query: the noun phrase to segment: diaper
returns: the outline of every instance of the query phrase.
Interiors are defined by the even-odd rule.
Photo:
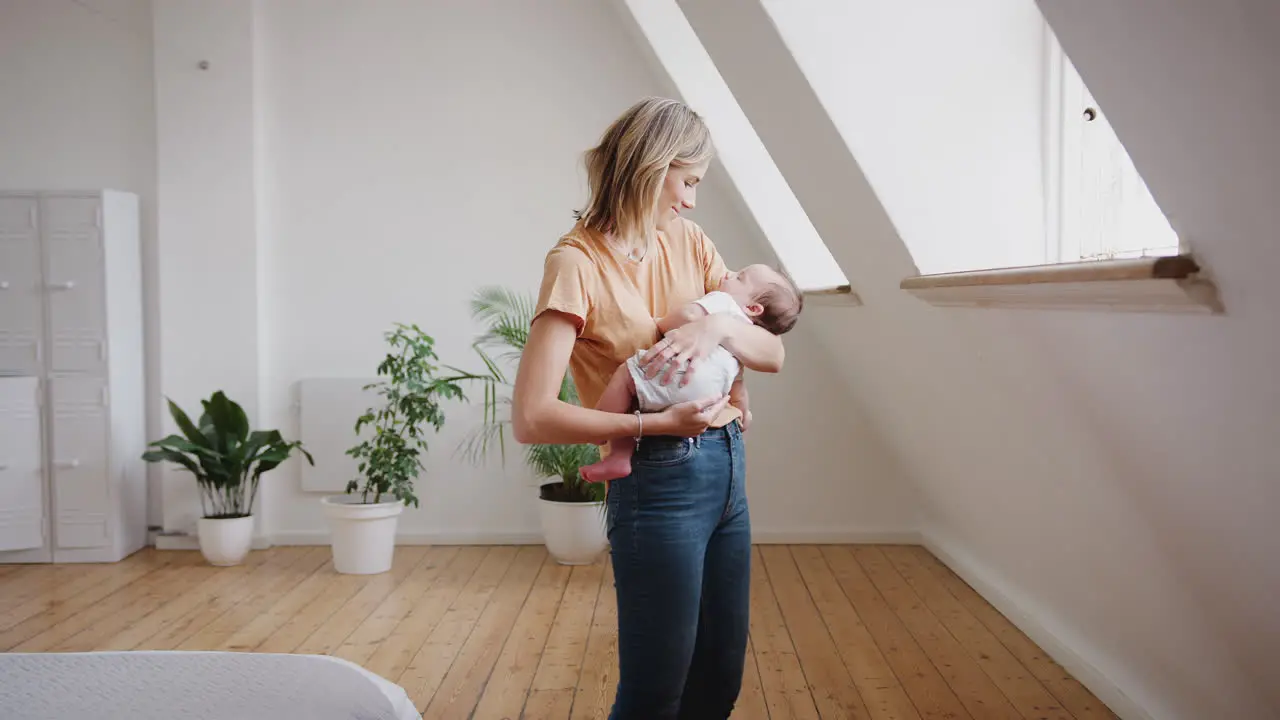
[[[728,393],[739,371],[739,364],[736,358],[722,347],[717,347],[698,367],[688,385],[681,385],[684,370],[678,370],[667,385],[662,385],[661,381],[666,373],[666,368],[652,379],[646,377],[639,363],[647,351],[641,350],[627,360],[627,366],[635,386],[639,409],[644,412],[658,412],[679,403],[721,396]]]

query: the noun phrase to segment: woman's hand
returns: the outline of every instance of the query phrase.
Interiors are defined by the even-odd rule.
[[[676,404],[657,414],[646,416],[649,420],[645,422],[645,435],[668,435],[682,437],[695,437],[705,432],[720,414],[729,402],[729,395],[725,395]]]
[[[659,384],[668,385],[678,372],[683,374],[679,385],[687,385],[698,364],[720,345],[726,334],[724,323],[726,317],[718,315],[710,315],[670,330],[663,339],[650,348],[642,358],[640,364],[646,376],[651,379],[666,370]]]

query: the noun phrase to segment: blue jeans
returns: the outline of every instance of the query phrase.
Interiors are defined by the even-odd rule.
[[[632,458],[632,475],[612,482],[607,496],[608,526],[618,608],[620,677],[610,720],[720,720],[730,716],[741,686],[748,637],[751,554],[750,522],[745,489],[745,456],[740,426],[735,422],[692,439],[644,437]]]

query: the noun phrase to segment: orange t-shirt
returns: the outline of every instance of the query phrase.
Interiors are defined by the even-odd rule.
[[[583,407],[594,408],[616,368],[639,350],[649,348],[661,338],[656,320],[718,288],[728,270],[721,256],[700,227],[685,218],[676,218],[668,232],[659,232],[645,257],[638,262],[628,259],[625,253],[611,245],[603,235],[578,224],[547,253],[535,317],[549,309],[575,317],[578,334],[570,359],[570,369]],[[728,405],[712,425],[720,428],[741,415],[737,409]]]

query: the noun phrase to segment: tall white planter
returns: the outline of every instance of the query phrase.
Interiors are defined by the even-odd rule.
[[[559,502],[539,498],[540,518],[544,539],[548,552],[559,563],[565,565],[587,565],[595,562],[608,545],[606,532],[604,502]]]
[[[403,509],[403,504],[396,500],[372,504],[360,504],[358,495],[327,496],[321,500],[330,527],[334,568],[338,573],[363,575],[384,573],[391,569],[393,559],[398,518]]]
[[[230,566],[239,565],[251,549],[254,520],[253,515],[239,518],[200,518],[197,523],[198,542],[201,553],[210,564],[217,566]]]

